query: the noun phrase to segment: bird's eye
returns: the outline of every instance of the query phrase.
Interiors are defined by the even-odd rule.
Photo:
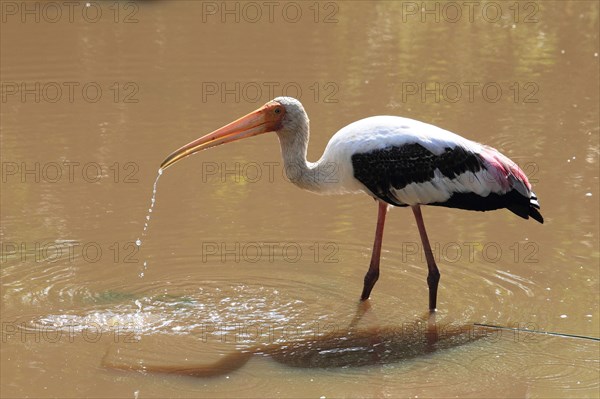
[[[277,114],[280,114],[281,113],[281,109],[279,108],[275,108],[274,112]]]

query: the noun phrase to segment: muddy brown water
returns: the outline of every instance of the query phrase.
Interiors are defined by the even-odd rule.
[[[2,1],[1,50],[1,239],[2,397],[361,397],[438,396],[593,397],[599,394],[599,342],[506,331],[497,340],[484,339],[436,352],[356,367],[293,367],[262,356],[253,357],[242,367],[220,376],[199,378],[109,369],[101,360],[120,349],[128,362],[142,362],[148,357],[170,364],[192,362],[213,363],[245,345],[284,345],[345,330],[353,321],[370,255],[377,206],[365,195],[326,197],[301,191],[286,181],[276,137],[267,135],[203,152],[170,168],[161,177],[149,227],[138,249],[159,164],[169,152],[283,94],[300,97],[311,119],[310,160],[317,160],[334,131],[357,119],[376,114],[400,115],[426,121],[498,148],[525,169],[541,202],[545,225],[523,220],[504,210],[487,214],[425,207],[424,217],[441,271],[438,322],[465,325],[480,323],[599,337],[599,76],[598,3],[589,1],[541,2],[477,2],[470,8],[459,3],[363,2],[220,3],[175,1],[53,4]],[[427,308],[426,268],[413,215],[403,208],[391,211],[384,237],[381,276],[372,294],[371,305],[356,328],[407,331]]]

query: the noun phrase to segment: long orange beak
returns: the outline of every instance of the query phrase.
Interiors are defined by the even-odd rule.
[[[286,109],[279,102],[271,101],[255,111],[244,116],[200,138],[189,143],[170,154],[162,163],[160,167],[163,170],[180,160],[190,155],[203,150],[223,144],[235,141],[265,133],[275,131],[279,129]]]

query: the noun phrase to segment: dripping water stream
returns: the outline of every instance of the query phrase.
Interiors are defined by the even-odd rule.
[[[150,221],[154,206],[156,202],[157,186],[159,179],[163,172],[162,168],[158,170],[158,174],[153,185],[153,190],[152,194],[151,203],[146,216],[143,231],[140,238],[139,236],[135,242],[138,248],[140,248],[147,234]],[[144,273],[147,268],[147,260],[144,260],[142,269],[140,272],[139,277],[142,278],[144,277]]]

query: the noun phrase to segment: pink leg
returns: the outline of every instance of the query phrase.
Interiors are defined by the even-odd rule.
[[[371,291],[379,276],[379,270],[383,231],[388,204],[378,201],[378,217],[375,238],[370,265],[369,269],[365,276],[363,291],[361,297],[361,302],[369,298]]]
[[[424,224],[419,204],[415,206],[412,206],[413,212],[415,216],[421,239],[428,267],[428,274],[427,281],[429,289],[429,311],[436,311],[437,293],[438,285],[440,278],[440,274],[434,258]]]

